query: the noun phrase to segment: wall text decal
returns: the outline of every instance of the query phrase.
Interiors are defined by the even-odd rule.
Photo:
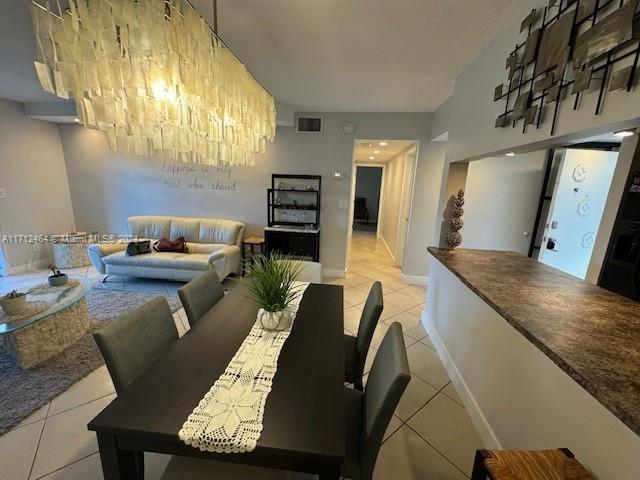
[[[178,163],[164,162],[160,168],[164,178],[163,183],[164,187],[171,190],[212,191],[232,192],[238,190],[238,181],[234,178],[232,166],[227,165],[213,166],[188,163]]]

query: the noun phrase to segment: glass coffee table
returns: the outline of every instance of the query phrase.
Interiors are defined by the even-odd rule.
[[[88,330],[90,322],[85,297],[87,293],[91,288],[90,282],[84,279],[71,279],[78,283],[65,290],[53,289],[32,294],[28,293],[27,301],[32,302],[46,302],[50,304],[45,310],[18,320],[7,323],[0,323],[0,348],[16,360],[21,367],[26,369],[34,367],[63,351],[80,339]]]

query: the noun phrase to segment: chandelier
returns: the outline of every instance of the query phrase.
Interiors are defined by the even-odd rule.
[[[105,132],[111,149],[125,154],[155,156],[170,160],[210,164],[255,165],[255,154],[265,151],[267,141],[272,142],[275,136],[275,104],[273,98],[214,33],[196,10],[186,0],[68,0],[68,10],[60,9],[60,0],[48,2],[44,5],[32,1],[31,8],[38,58],[35,62],[36,73],[44,90],[65,99],[74,99],[79,120],[87,127]]]

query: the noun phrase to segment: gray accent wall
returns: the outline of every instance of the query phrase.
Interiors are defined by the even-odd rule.
[[[163,169],[163,162],[159,159],[121,155],[110,151],[104,133],[72,125],[64,125],[60,127],[76,221],[79,229],[96,229],[102,234],[126,232],[126,216],[138,214],[158,214],[228,218],[246,222],[249,234],[260,233],[266,222],[266,193],[272,173],[318,174],[323,176],[321,235],[321,260],[324,269],[339,273],[345,270],[351,172],[354,139],[416,140],[426,144],[429,140],[431,113],[320,113],[324,120],[323,134],[299,134],[291,127],[278,127],[275,144],[269,145],[265,153],[257,157],[255,167],[234,167],[229,170],[212,167],[206,168],[184,164],[178,174],[171,165]],[[343,129],[344,122],[353,122],[357,128],[354,135],[344,134]],[[434,189],[430,208],[436,209],[437,193]],[[344,174],[340,180],[332,177],[337,170]],[[419,256],[426,258],[426,246]]]
[[[25,117],[22,103],[0,99],[0,187],[6,190],[6,199],[0,199],[0,224],[5,235],[31,235],[68,232],[74,228],[74,218],[62,146],[57,125]],[[6,248],[10,266],[12,271],[30,264],[42,266],[48,261],[50,252],[47,246],[23,244],[8,244]]]

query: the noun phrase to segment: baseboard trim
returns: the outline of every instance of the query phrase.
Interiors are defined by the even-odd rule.
[[[401,274],[400,279],[401,283],[413,285],[428,286],[428,277],[426,276],[409,275]]]
[[[346,272],[345,270],[335,269],[324,269],[323,267],[322,271],[322,275],[323,277],[336,278],[345,278],[346,276]]]
[[[488,421],[457,368],[444,344],[430,321],[426,309],[423,313],[421,322],[428,334],[456,389],[462,400],[470,417],[480,436],[485,446],[492,449],[502,449],[502,445],[495,434]]]

